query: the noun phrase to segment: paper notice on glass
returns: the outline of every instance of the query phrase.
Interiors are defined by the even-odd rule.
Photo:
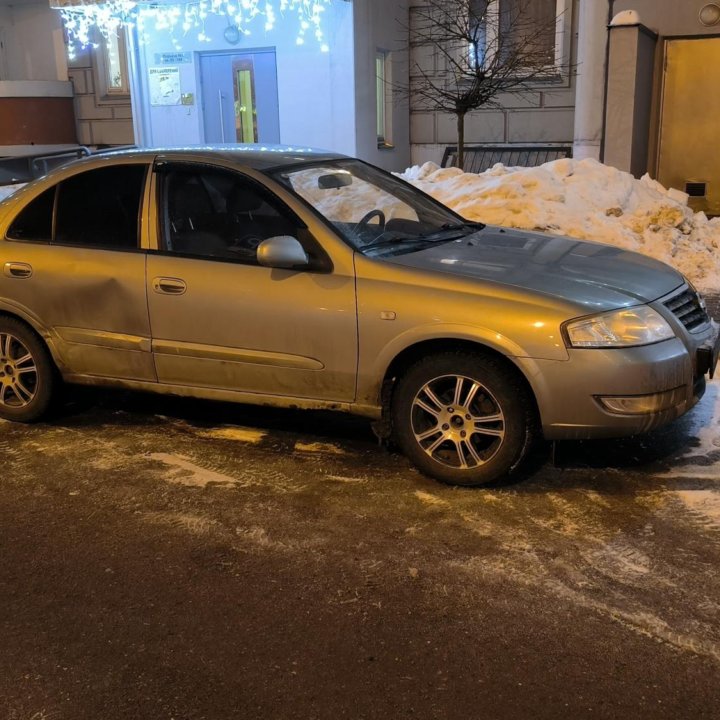
[[[149,70],[149,92],[151,105],[179,105],[181,101],[180,72],[179,67],[151,67]]]

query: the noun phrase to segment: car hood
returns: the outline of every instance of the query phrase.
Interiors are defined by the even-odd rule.
[[[456,241],[440,243],[423,250],[388,258],[389,262],[418,269],[447,273],[467,278],[508,285],[553,296],[598,311],[630,306],[653,301],[667,294],[684,282],[682,275],[668,265],[643,255],[607,245],[536,232],[514,230],[486,225],[482,230]]]

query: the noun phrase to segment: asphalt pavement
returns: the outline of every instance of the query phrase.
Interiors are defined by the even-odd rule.
[[[483,490],[452,489],[421,476],[401,455],[378,446],[366,422],[341,415],[281,411],[116,392],[78,391],[53,421],[33,426],[0,423],[0,717],[9,720],[160,720],[440,718],[717,718],[720,701],[720,384],[714,382],[699,407],[674,425],[643,438],[540,446],[516,483]]]

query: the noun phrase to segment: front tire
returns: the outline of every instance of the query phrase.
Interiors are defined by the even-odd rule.
[[[25,324],[13,318],[0,318],[0,418],[20,422],[32,422],[41,418],[47,411],[54,395],[56,380],[53,362],[46,347],[40,338]]]
[[[516,374],[500,360],[490,355],[467,352],[448,352],[425,357],[410,367],[398,381],[393,397],[391,409],[395,439],[407,457],[425,474],[444,483],[465,486],[481,486],[507,476],[522,460],[531,442],[534,406],[527,390]]]

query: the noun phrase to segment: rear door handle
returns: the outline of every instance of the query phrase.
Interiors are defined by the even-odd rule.
[[[181,295],[186,292],[187,286],[183,280],[177,278],[157,277],[153,279],[152,284],[153,290],[157,293],[162,294]]]
[[[3,268],[3,272],[6,277],[15,278],[28,278],[32,276],[33,272],[32,266],[26,263],[18,262],[6,262]]]

